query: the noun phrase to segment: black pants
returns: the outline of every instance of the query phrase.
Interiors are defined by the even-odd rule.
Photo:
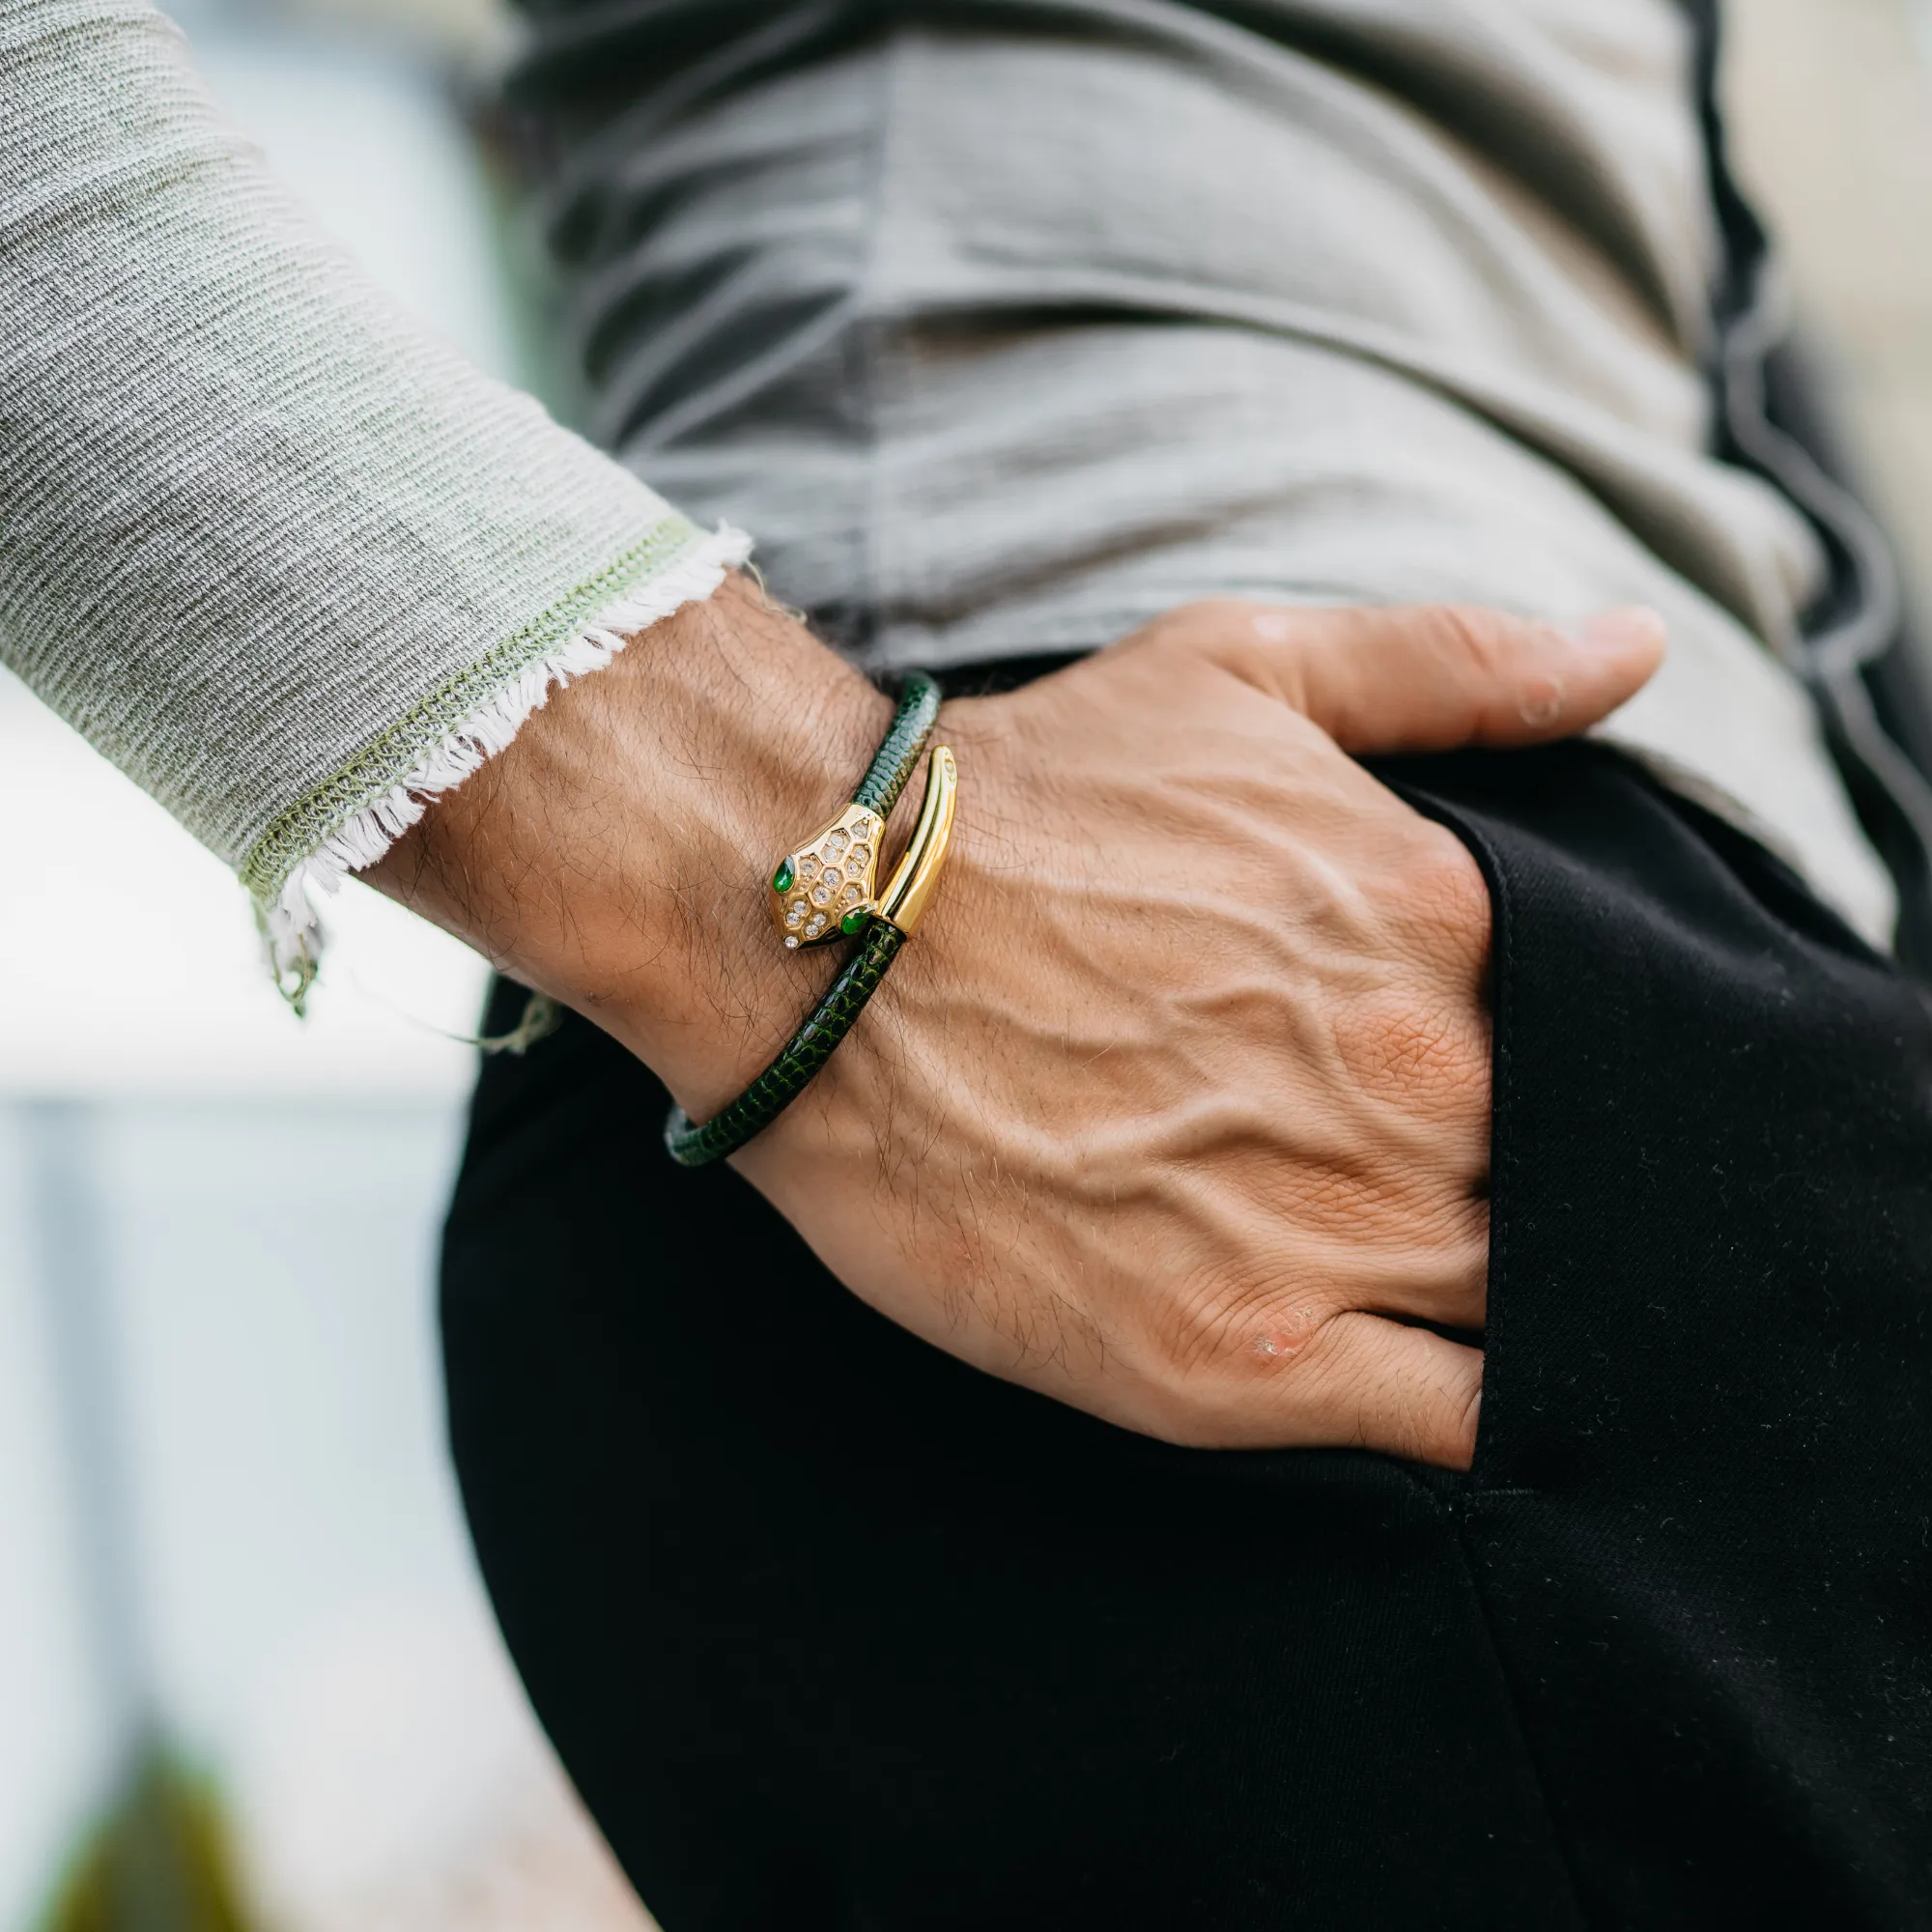
[[[1036,1927],[1214,1932],[1220,1928],[1932,1927],[1932,1026],[1919,994],[1849,936],[1755,846],[1660,792],[1610,753],[1578,747],[1416,763],[1392,773],[1476,849],[1496,903],[1494,1198],[1486,1395],[1476,1469],[1463,1479],[1360,1453],[1189,1453],[1122,1433],[962,1368],[848,1298],[736,1177],[674,1172],[657,1147],[664,1097],[650,1075],[584,1023],[484,1074],[445,1251],[444,1312],[453,1441],[484,1571],[534,1702],[607,1834],[668,1931]]]

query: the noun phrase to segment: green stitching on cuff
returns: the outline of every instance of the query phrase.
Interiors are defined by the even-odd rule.
[[[361,750],[345,766],[280,812],[249,850],[240,869],[241,880],[260,904],[272,905],[297,865],[400,781],[430,749],[476,712],[496,691],[543,659],[608,606],[643,580],[670,566],[711,534],[678,515],[658,524],[642,540],[598,575],[434,691]]]

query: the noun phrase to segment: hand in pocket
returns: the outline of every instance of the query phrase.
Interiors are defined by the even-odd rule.
[[[1582,729],[1635,692],[1662,659],[1662,626],[1648,612],[1613,613],[1577,639],[1495,613],[1439,610],[1303,611],[1218,602],[1182,608],[1107,652],[1009,696],[952,703],[940,729],[959,757],[962,808],[951,868],[921,935],[819,1082],[737,1160],[849,1287],[890,1317],[968,1361],[1128,1427],[1179,1443],[1229,1446],[1361,1445],[1460,1467],[1470,1461],[1482,1353],[1419,1322],[1471,1331],[1484,1323],[1490,1114],[1489,894],[1455,836],[1411,810],[1350,754],[1537,743]]]

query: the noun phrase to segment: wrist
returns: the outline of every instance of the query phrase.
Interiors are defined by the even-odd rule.
[[[694,1110],[725,1097],[778,1047],[834,969],[831,961],[777,947],[765,907],[765,873],[789,841],[846,798],[891,717],[891,701],[739,577],[637,637],[609,667],[555,695],[505,750],[443,800],[367,875],[371,883],[461,936],[501,970],[587,1015],[638,1052]]]

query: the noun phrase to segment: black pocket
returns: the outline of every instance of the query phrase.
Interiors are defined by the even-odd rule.
[[[1918,992],[1714,822],[1678,805],[1613,752],[1578,744],[1527,753],[1467,755],[1394,772],[1415,803],[1462,834],[1486,868],[1495,903],[1496,1028],[1489,1362],[1477,1465],[1457,1493],[1465,1547],[1593,1919],[1605,1924],[1912,1924],[1932,1913],[1932,1029]]]

